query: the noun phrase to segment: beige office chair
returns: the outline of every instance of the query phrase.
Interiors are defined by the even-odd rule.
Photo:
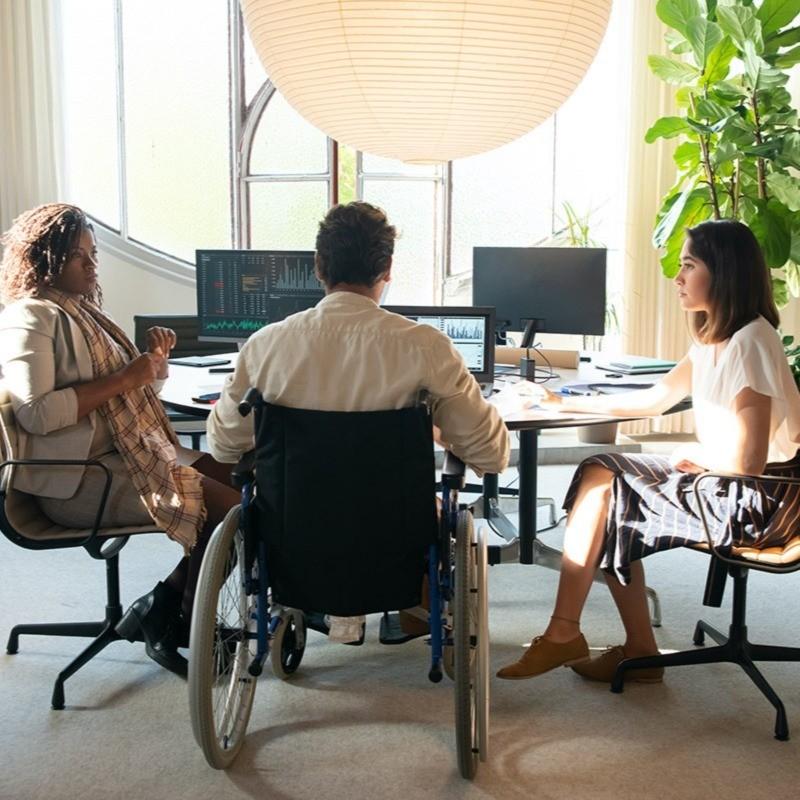
[[[696,646],[703,646],[707,634],[718,646],[647,657],[627,659],[619,664],[611,688],[611,692],[620,693],[623,689],[625,673],[628,669],[728,662],[739,665],[776,709],[774,736],[780,740],[789,740],[789,732],[784,705],[772,687],[755,665],[754,661],[787,661],[800,662],[800,647],[755,644],[748,641],[746,621],[746,594],[748,574],[751,569],[778,574],[794,572],[800,568],[800,531],[780,547],[735,547],[729,552],[722,552],[715,546],[709,527],[702,498],[699,505],[708,542],[692,547],[711,555],[703,602],[706,606],[721,607],[725,584],[728,574],[733,580],[732,618],[727,637],[703,620],[698,620],[692,640]],[[774,476],[737,476],[741,482],[800,485],[800,479]],[[704,481],[731,476],[707,472],[700,475],[694,482],[694,491]],[[794,618],[789,615],[788,620],[792,625],[788,630],[793,631]]]
[[[64,682],[109,644],[122,638],[115,632],[115,626],[122,615],[119,586],[119,552],[132,535],[159,531],[155,524],[150,526],[115,528],[72,529],[51,522],[40,510],[33,496],[15,490],[12,485],[14,467],[19,464],[36,465],[45,470],[50,465],[99,463],[74,460],[17,460],[16,421],[8,392],[0,386],[0,492],[0,530],[14,544],[33,550],[45,550],[69,547],[83,547],[91,557],[106,562],[107,596],[105,610],[105,617],[102,621],[23,624],[13,626],[7,644],[7,653],[17,654],[20,635],[45,635],[79,637],[93,637],[93,641],[57,675],[52,695],[52,708],[64,709]],[[99,521],[106,500],[104,496],[97,517]],[[94,469],[106,469],[103,464]],[[110,482],[110,473],[106,470],[106,474]]]

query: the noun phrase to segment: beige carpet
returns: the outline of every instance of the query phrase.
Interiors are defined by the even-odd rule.
[[[773,709],[738,668],[726,665],[672,669],[663,685],[630,687],[619,697],[562,669],[528,682],[492,682],[490,758],[471,785],[459,778],[455,764],[451,684],[427,682],[428,647],[420,641],[393,648],[377,645],[377,617],[362,648],[335,646],[313,633],[300,672],[285,684],[267,674],[259,682],[248,740],[234,767],[226,773],[211,770],[191,737],[185,684],[147,659],[140,644],[116,643],[66,683],[67,709],[50,711],[49,700],[54,674],[81,648],[82,641],[23,637],[17,656],[0,655],[0,797],[19,800],[255,798],[278,800],[358,798],[571,798],[780,798],[796,796],[800,778],[800,665],[765,665],[763,669],[786,704],[795,739],[785,744],[772,739]],[[77,551],[37,553],[19,549],[3,539],[0,543],[0,633],[5,637],[12,623],[96,618],[102,606],[103,566]],[[490,570],[492,661],[495,667],[517,656],[520,646],[544,627],[555,589],[557,574],[538,567],[503,565]],[[706,558],[685,550],[649,559],[648,580],[661,594],[665,621],[657,637],[662,648],[687,648],[698,614],[726,626],[728,609],[700,609]],[[750,633],[756,642],[799,644],[800,576],[755,575],[751,579]],[[123,602],[128,602],[149,589],[177,557],[174,545],[157,537],[139,537],[122,554]],[[593,646],[619,642],[621,631],[605,589],[597,585],[586,610],[584,628]],[[543,489],[561,496],[572,469],[568,467],[542,468]]]

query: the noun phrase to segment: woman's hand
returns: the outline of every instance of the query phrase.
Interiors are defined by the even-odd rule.
[[[536,387],[540,391],[540,396],[538,403],[542,408],[554,410],[560,410],[564,402],[563,396],[553,392],[543,386],[540,385]]]
[[[159,351],[162,356],[168,358],[171,350],[176,345],[177,339],[174,330],[164,327],[156,326],[148,329],[146,335],[148,352],[153,353]]]
[[[693,474],[699,474],[708,470],[699,464],[697,460],[702,460],[699,445],[692,443],[691,444],[681,445],[675,450],[670,458],[670,462],[673,467],[681,472]]]
[[[126,390],[136,389],[151,384],[160,378],[166,369],[166,357],[160,352],[149,352],[141,355],[125,366],[122,370]]]

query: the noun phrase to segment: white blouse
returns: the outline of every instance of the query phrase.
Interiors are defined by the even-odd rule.
[[[733,334],[719,354],[715,355],[716,345],[693,344],[689,352],[692,365],[692,399],[698,439],[702,446],[714,451],[730,438],[733,422],[733,401],[745,387],[771,398],[770,444],[768,462],[783,462],[793,458],[800,444],[800,395],[794,380],[778,333],[765,318],[760,316]]]

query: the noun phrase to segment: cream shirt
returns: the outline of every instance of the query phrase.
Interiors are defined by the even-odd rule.
[[[746,387],[771,398],[770,443],[768,457],[769,462],[784,462],[793,458],[800,442],[800,396],[787,361],[779,335],[766,319],[760,316],[733,334],[715,359],[715,345],[693,345],[689,352],[692,365],[692,398],[698,440],[704,448],[719,449],[730,435],[733,412],[733,400]]]
[[[333,292],[320,301],[316,307],[261,329],[249,339],[240,352],[235,372],[227,378],[221,397],[213,408],[208,421],[208,441],[213,457],[222,462],[236,462],[242,453],[254,447],[253,418],[242,418],[236,407],[249,388],[257,387],[268,402],[294,408],[339,411],[364,411],[398,409],[412,405],[424,389],[432,399],[433,419],[451,450],[478,472],[500,473],[507,465],[509,450],[508,433],[497,411],[483,399],[479,386],[448,338],[437,330],[384,310],[370,299],[351,292]]]

